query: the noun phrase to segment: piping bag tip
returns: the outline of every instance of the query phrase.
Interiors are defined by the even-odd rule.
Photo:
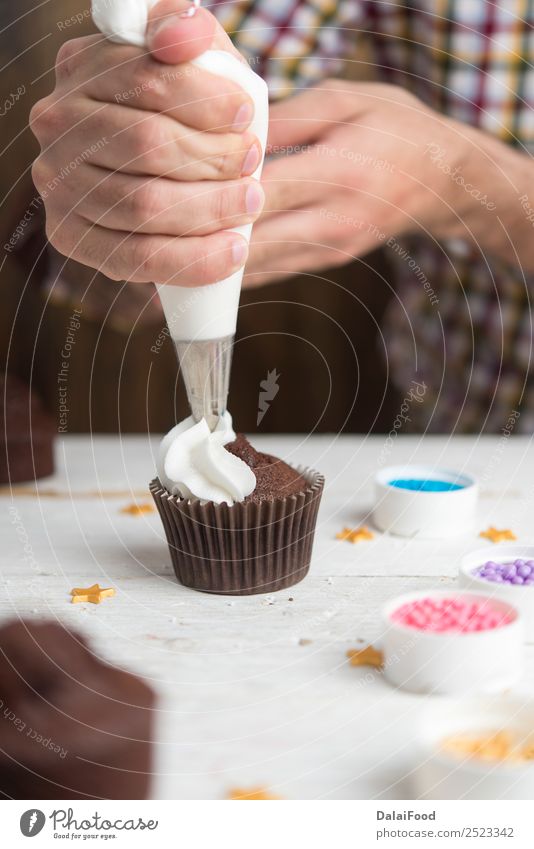
[[[191,341],[175,341],[176,350],[192,416],[197,422],[204,418],[211,432],[215,429],[220,418],[226,412],[234,337],[228,336],[220,339]]]

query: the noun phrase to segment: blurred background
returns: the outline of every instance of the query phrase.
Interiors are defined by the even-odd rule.
[[[25,380],[39,393],[53,419],[59,422],[58,381],[65,339],[71,342],[68,390],[68,432],[164,432],[187,413],[172,342],[164,335],[164,325],[151,284],[123,287],[75,263],[67,262],[45,243],[43,209],[29,170],[39,147],[28,128],[28,116],[33,103],[53,90],[55,55],[63,41],[94,32],[86,0],[55,0],[42,4],[28,0],[4,0],[0,5],[1,43],[1,182],[0,231],[2,247],[16,233],[14,249],[1,251],[0,283],[4,305],[0,313],[0,368]],[[230,405],[237,428],[249,432],[361,432],[389,430],[398,404],[388,380],[378,327],[390,296],[390,273],[383,255],[376,253],[351,265],[315,276],[304,275],[243,294],[232,377]],[[258,405],[261,383],[275,369],[279,391],[258,426]],[[79,13],[80,21],[64,24]]]

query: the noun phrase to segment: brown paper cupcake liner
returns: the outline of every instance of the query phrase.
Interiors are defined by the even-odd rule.
[[[221,594],[242,595],[272,592],[290,587],[303,579],[309,570],[317,515],[324,485],[324,478],[314,470],[297,468],[308,482],[308,487],[299,494],[259,502],[238,503],[231,505],[185,499],[170,495],[157,478],[151,482],[150,489],[164,526],[173,565],[178,581],[184,585],[201,591]]]

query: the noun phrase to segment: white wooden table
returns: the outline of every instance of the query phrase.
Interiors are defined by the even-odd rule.
[[[432,700],[392,690],[377,672],[349,667],[345,650],[380,638],[379,610],[383,601],[405,590],[453,586],[461,554],[486,543],[489,555],[496,555],[497,547],[478,538],[478,532],[491,524],[514,529],[520,542],[534,542],[534,448],[526,437],[476,439],[397,436],[387,463],[428,462],[470,472],[480,478],[482,489],[477,522],[472,533],[444,542],[404,540],[376,533],[374,540],[354,545],[334,539],[340,528],[369,521],[376,461],[384,446],[383,437],[256,437],[255,445],[296,463],[311,465],[325,473],[327,484],[319,517],[312,567],[305,582],[278,594],[236,598],[204,595],[181,587],[174,578],[158,514],[134,517],[120,512],[134,498],[149,502],[147,484],[153,475],[156,440],[148,437],[67,437],[57,445],[57,476],[39,483],[43,496],[4,493],[0,498],[1,542],[0,622],[13,616],[50,617],[77,627],[107,659],[147,677],[160,695],[154,797],[159,798],[225,798],[230,788],[263,785],[284,798],[405,798],[410,795],[409,777],[419,716],[432,707]],[[96,582],[117,588],[117,596],[98,605],[70,605],[69,590]],[[527,649],[529,675],[534,669],[534,646]]]

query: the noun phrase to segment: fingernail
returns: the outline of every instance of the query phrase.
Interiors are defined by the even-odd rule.
[[[255,214],[261,211],[264,202],[264,198],[262,190],[256,182],[255,182],[247,187],[245,198],[246,210],[248,214]]]
[[[180,13],[177,12],[164,15],[154,20],[149,23],[149,29],[151,36],[152,36],[169,26],[176,25],[176,18],[185,19],[193,17],[195,15],[197,7],[195,4],[191,3],[189,7]]]
[[[243,164],[242,171],[242,175],[245,176],[252,174],[256,169],[259,164],[260,160],[260,151],[257,145],[255,143],[248,151]]]
[[[247,257],[248,251],[248,245],[241,239],[233,243],[232,250],[232,256],[233,262],[236,267],[241,267],[245,262]]]
[[[249,103],[244,103],[239,108],[235,116],[232,126],[232,131],[238,132],[246,129],[249,125],[253,117],[253,106]]]
[[[172,17],[166,16],[159,19],[155,20],[149,24],[149,34],[153,37],[162,30],[176,22]]]

